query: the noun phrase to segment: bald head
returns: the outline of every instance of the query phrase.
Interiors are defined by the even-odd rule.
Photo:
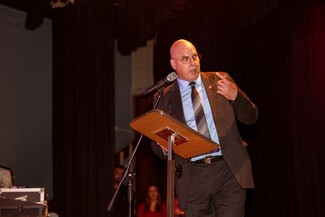
[[[179,39],[172,44],[170,48],[170,57],[173,58],[177,57],[178,56],[182,53],[184,49],[189,49],[197,51],[195,47],[191,42],[184,39]]]

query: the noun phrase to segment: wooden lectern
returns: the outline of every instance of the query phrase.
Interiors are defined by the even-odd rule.
[[[196,131],[185,125],[179,121],[158,109],[154,109],[130,122],[130,127],[163,147],[168,150],[167,181],[167,217],[174,217],[174,193],[175,163],[172,157],[172,152],[186,159],[190,158],[211,152],[219,148],[219,145]]]

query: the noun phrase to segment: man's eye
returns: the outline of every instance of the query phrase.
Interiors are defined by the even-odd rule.
[[[188,57],[183,57],[182,61],[184,62],[188,62],[190,58]]]

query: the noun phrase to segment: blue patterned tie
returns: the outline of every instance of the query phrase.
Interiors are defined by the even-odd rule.
[[[192,90],[191,96],[194,112],[196,122],[198,131],[199,132],[203,135],[207,137],[207,138],[211,138],[210,135],[206,119],[205,117],[203,108],[200,97],[195,87],[195,82],[190,82],[189,85],[191,86]]]

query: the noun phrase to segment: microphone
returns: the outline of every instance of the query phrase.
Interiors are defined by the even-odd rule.
[[[153,91],[159,90],[160,89],[166,86],[166,84],[171,82],[175,80],[178,77],[176,73],[175,72],[171,72],[167,77],[161,80],[157,83],[149,87],[145,90],[144,89],[143,95],[145,95],[151,93]]]

